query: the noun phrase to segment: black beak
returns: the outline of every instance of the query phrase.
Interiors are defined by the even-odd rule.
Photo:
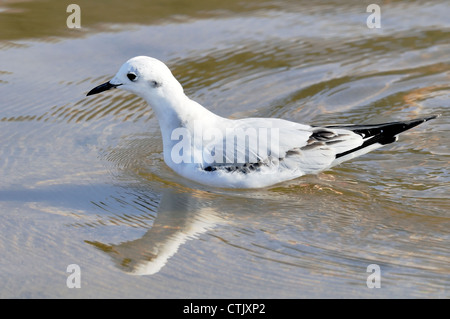
[[[106,91],[112,88],[117,88],[115,87],[119,86],[123,84],[113,84],[108,81],[108,82],[102,84],[94,88],[87,93],[87,96],[100,93],[104,91]]]

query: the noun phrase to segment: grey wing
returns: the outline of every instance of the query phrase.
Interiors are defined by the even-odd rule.
[[[239,124],[231,129],[225,139],[210,145],[206,150],[215,150],[220,153],[225,154],[220,162],[204,163],[204,169],[208,171],[224,170],[230,172],[241,172],[246,173],[275,165],[281,169],[286,169],[304,174],[316,173],[395,141],[400,133],[439,116],[434,115],[426,117],[405,121],[368,125],[338,125],[319,127],[313,127],[279,119],[248,119],[240,121],[234,121]],[[238,131],[243,130],[249,134],[243,134],[240,139],[234,137]],[[227,144],[232,152],[228,153],[225,150]]]
[[[313,127],[283,120],[271,119],[246,119],[246,121],[236,121],[237,125],[229,128],[223,139],[206,143],[203,167],[205,171],[218,171],[247,173],[275,166],[283,170],[288,169],[306,174],[320,171],[329,167],[336,158],[336,154],[361,145],[363,141],[361,136],[345,129],[332,129],[320,127]]]

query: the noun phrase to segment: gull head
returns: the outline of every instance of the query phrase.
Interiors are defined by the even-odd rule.
[[[100,93],[113,88],[120,88],[135,94],[143,98],[151,103],[163,99],[168,99],[171,95],[183,93],[183,89],[179,82],[175,79],[170,70],[164,63],[154,58],[143,56],[139,56],[130,59],[123,64],[113,79],[94,88],[86,94],[87,96]]]

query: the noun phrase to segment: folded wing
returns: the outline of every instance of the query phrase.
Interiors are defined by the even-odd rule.
[[[436,117],[435,116],[400,122],[395,122],[371,125],[337,125],[318,127],[313,127],[279,119],[254,118],[232,121],[230,126],[226,128],[223,139],[207,143],[203,151],[207,153],[202,168],[207,171],[217,171],[247,173],[276,167],[282,170],[291,170],[297,174],[309,174],[318,172],[397,140],[397,135],[402,132]]]

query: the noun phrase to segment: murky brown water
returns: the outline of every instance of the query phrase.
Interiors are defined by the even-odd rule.
[[[109,1],[77,1],[81,9],[81,29],[67,29],[66,2],[56,1],[0,1],[0,278],[0,298],[57,297],[142,297],[149,298],[232,297],[261,298],[340,297],[450,297],[450,178],[449,174],[450,88],[450,7],[447,1],[383,1],[381,5],[381,29],[368,29],[366,6],[359,1],[331,1],[316,3],[309,1]],[[183,85],[189,96],[224,117],[277,117],[310,124],[371,123],[414,118],[423,115],[442,113],[442,117],[401,135],[400,141],[319,175],[305,177],[265,189],[238,191],[207,188],[181,178],[163,164],[159,127],[151,109],[141,100],[122,91],[85,98],[88,89],[111,78],[123,62],[136,55],[150,55],[166,62]],[[68,289],[66,268],[76,263],[81,269],[81,289]],[[381,271],[381,288],[367,288],[369,264],[378,264]]]

